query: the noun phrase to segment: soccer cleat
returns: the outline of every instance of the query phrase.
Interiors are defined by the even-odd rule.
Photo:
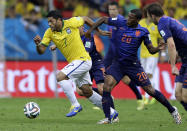
[[[72,110],[67,114],[66,113],[66,117],[70,117],[75,116],[78,112],[82,111],[82,106],[81,105],[76,107],[74,106],[73,105],[70,109]]]
[[[181,124],[182,123],[180,114],[179,113],[176,107],[174,106],[172,107],[176,110],[171,113],[171,114],[173,117],[176,124]]]
[[[151,105],[156,103],[156,99],[154,98],[152,98],[149,103]]]
[[[101,110],[99,107],[95,106],[92,108],[95,110]]]
[[[144,96],[143,97],[144,105],[148,105],[149,101],[149,99]]]
[[[113,122],[111,123],[118,123],[119,122],[119,118],[117,117],[111,121]]]
[[[137,108],[138,112],[139,110],[143,110],[144,108],[144,100],[137,100]]]
[[[112,123],[116,123],[119,122],[118,113],[117,111],[113,111],[115,112],[110,115],[110,116]]]
[[[99,124],[111,124],[113,122],[107,119],[109,118],[105,118],[96,123]]]

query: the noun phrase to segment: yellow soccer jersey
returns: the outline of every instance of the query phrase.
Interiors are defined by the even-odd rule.
[[[148,25],[147,26],[146,19],[142,19],[139,23],[141,26],[147,28],[150,33],[150,37],[153,45],[155,47],[157,47],[158,43],[158,38],[162,38],[161,37],[158,31],[157,26],[153,23],[152,23]],[[159,53],[153,54],[155,55],[150,54],[148,50],[144,44],[144,43],[141,44],[140,53],[140,58],[156,57],[160,56],[157,54]]]
[[[69,63],[73,61],[74,60],[91,60],[91,59],[89,55],[86,51],[82,42],[81,37],[80,39],[79,27],[83,25],[84,23],[84,22],[83,18],[79,17],[73,17],[71,18],[63,21],[63,25],[62,30],[61,32],[52,31],[51,28],[48,28],[45,33],[42,40],[42,44],[48,46],[52,40],[54,43],[64,56]]]

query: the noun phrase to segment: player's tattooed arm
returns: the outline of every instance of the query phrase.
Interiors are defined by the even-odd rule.
[[[92,27],[94,25],[94,21],[88,17],[86,16],[84,16],[82,17],[84,21],[88,26]],[[101,30],[98,28],[95,29],[99,32]]]
[[[91,27],[95,24],[94,23],[89,17],[85,16],[82,17],[87,25]],[[100,29],[97,27],[96,28],[96,29],[100,35],[106,36],[110,36],[111,35],[110,32],[106,31],[104,31]],[[90,33],[91,33],[91,32],[90,31]]]
[[[175,45],[174,41],[172,37],[171,37],[167,39],[168,49],[168,53],[170,61],[171,66],[172,65],[175,65],[176,59],[177,54]]]
[[[96,21],[86,33],[85,35],[86,37],[90,37],[91,32],[99,26],[104,23],[107,24],[108,24],[108,17],[102,17],[97,21]]]
[[[36,49],[38,53],[39,54],[43,54],[45,51],[47,47],[45,46],[41,43],[41,39],[39,35],[37,35],[34,39],[34,41],[36,45]]]
[[[174,37],[169,37],[167,40],[168,49],[168,53],[169,57],[172,70],[172,74],[175,75],[179,75],[179,72],[175,64],[176,63],[176,59],[177,53],[175,45],[173,38]]]

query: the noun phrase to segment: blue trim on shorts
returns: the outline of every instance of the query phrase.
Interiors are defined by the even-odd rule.
[[[68,76],[79,67],[86,61],[82,61],[84,62],[80,62],[82,63],[79,65],[73,70],[68,74],[66,75]]]

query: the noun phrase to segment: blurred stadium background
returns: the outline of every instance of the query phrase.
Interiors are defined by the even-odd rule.
[[[67,19],[73,16],[88,16],[94,20],[102,16],[107,16],[107,4],[112,0],[0,0],[0,97],[56,97],[54,96],[64,97],[62,90],[58,87],[56,88],[54,72],[56,58],[58,60],[57,69],[60,69],[67,64],[64,58],[57,49],[57,52],[52,54],[49,50],[43,55],[37,55],[33,38],[38,34],[43,37],[44,31],[49,27],[45,17],[48,11],[55,9],[61,11],[63,18]],[[120,8],[120,13],[126,17],[128,13],[131,9],[138,8],[142,9],[147,4],[154,2],[159,2],[163,7],[166,14],[177,19],[182,23],[187,26],[187,0],[115,0],[119,2]],[[174,94],[174,77],[171,75],[167,57],[160,57],[160,63],[159,63],[155,73],[156,74],[155,81],[158,81],[158,86],[163,93],[170,99],[175,99]],[[120,83],[117,88],[113,92],[113,96],[116,98],[135,99],[134,95],[124,84]],[[97,49],[103,56],[106,54],[109,44],[109,40],[107,37],[99,36],[95,33],[95,37]],[[107,30],[107,26],[105,25],[100,26],[103,30]],[[57,89],[58,95],[54,91]],[[180,66],[179,62],[178,66]]]

